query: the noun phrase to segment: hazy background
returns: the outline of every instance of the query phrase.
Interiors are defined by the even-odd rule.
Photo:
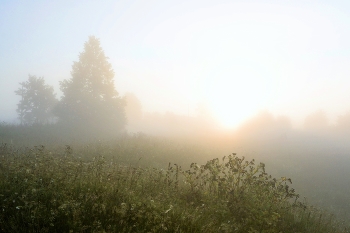
[[[156,135],[171,135],[184,140],[198,138],[197,145],[220,148],[219,157],[232,152],[266,162],[268,171],[277,176],[291,176],[297,191],[314,203],[322,205],[339,213],[346,219],[350,212],[350,186],[348,180],[350,176],[350,42],[350,1],[344,1],[198,1],[143,1],[130,1],[0,1],[0,121],[16,123],[16,105],[20,98],[13,92],[19,88],[19,83],[28,80],[28,74],[44,78],[47,84],[54,86],[56,93],[60,98],[59,81],[70,78],[71,66],[78,58],[89,35],[97,36],[115,72],[115,88],[128,102],[126,109],[130,132],[141,131]]]
[[[98,38],[115,71],[116,88],[122,96],[131,91],[141,102],[144,112],[172,113],[188,116],[196,116],[199,109],[204,109],[224,127],[236,127],[245,120],[263,110],[267,110],[276,117],[281,115],[290,116],[292,127],[302,127],[305,117],[319,110],[325,111],[330,124],[334,124],[339,116],[350,111],[350,3],[345,1],[155,1],[61,1],[57,2],[39,1],[0,1],[0,81],[0,121],[13,122],[16,117],[16,105],[19,99],[14,93],[20,82],[27,80],[28,74],[44,77],[47,83],[54,86],[59,97],[58,81],[70,78],[71,65],[75,62],[90,34]]]

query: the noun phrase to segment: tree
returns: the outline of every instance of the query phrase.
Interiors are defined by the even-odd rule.
[[[126,101],[126,107],[125,109],[128,122],[128,126],[130,124],[140,123],[142,119],[143,114],[142,109],[142,105],[140,101],[135,94],[129,92],[127,93],[126,93],[124,97]]]
[[[329,121],[326,112],[322,110],[317,110],[319,111],[314,112],[306,117],[304,121],[304,129],[311,131],[325,131],[327,130],[329,126]]]
[[[28,81],[20,83],[21,87],[14,92],[21,97],[21,101],[17,104],[17,111],[21,124],[46,124],[50,122],[53,118],[52,110],[57,102],[55,96],[53,87],[45,84],[44,78],[29,75]]]
[[[336,124],[336,128],[338,132],[348,134],[350,133],[350,111],[348,111],[348,112],[342,115],[338,116]]]
[[[84,51],[79,56],[79,61],[72,64],[71,79],[60,82],[60,89],[64,93],[55,111],[61,122],[71,125],[94,128],[103,130],[107,128],[110,129],[120,129],[126,124],[125,113],[125,103],[124,99],[120,98],[118,93],[115,89],[114,82],[114,72],[104,52],[100,46],[100,41],[93,36],[90,36],[88,41],[84,44]]]

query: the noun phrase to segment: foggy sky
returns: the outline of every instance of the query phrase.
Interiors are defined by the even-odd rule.
[[[347,1],[138,1],[61,1],[56,3],[45,1],[2,1],[0,5],[0,52],[0,121],[10,121],[16,117],[15,109],[19,99],[13,92],[19,87],[19,82],[28,80],[28,74],[44,77],[47,83],[54,86],[56,93],[60,94],[58,84],[61,80],[70,78],[71,65],[77,60],[89,35],[93,35],[100,39],[101,45],[110,61],[115,72],[116,89],[122,95],[128,92],[134,93],[140,100],[144,111],[173,112],[186,115],[195,115],[198,105],[205,105],[223,125],[235,126],[260,111],[267,110],[276,115],[285,115],[290,116],[294,125],[301,125],[306,116],[316,111],[323,110],[333,123],[338,115],[346,114],[350,109],[350,6]]]

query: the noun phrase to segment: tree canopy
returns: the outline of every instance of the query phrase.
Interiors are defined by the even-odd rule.
[[[125,113],[125,101],[120,97],[114,86],[114,73],[113,69],[100,45],[100,40],[93,36],[90,36],[88,41],[84,44],[84,51],[79,56],[79,61],[73,63],[71,74],[72,78],[64,81],[60,82],[60,88],[63,95],[55,111],[61,122],[77,125],[86,126],[102,129],[107,128],[120,129],[126,124]]]
[[[21,124],[45,124],[50,122],[50,120],[53,120],[54,115],[52,114],[52,110],[54,106],[57,102],[54,92],[53,87],[45,84],[44,78],[29,75],[28,81],[20,83],[21,87],[14,92],[22,98],[17,105],[17,111]]]

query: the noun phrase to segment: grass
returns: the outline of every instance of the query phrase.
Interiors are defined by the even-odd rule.
[[[203,153],[203,157],[210,157],[202,150],[196,150],[183,144],[176,144],[144,136],[137,135],[133,137],[123,137],[112,143],[96,143],[46,147],[42,146],[30,147],[13,146],[6,144],[0,145],[0,232],[240,232],[263,233],[298,232],[350,232],[330,215],[299,200],[299,196],[291,186],[291,180],[285,177],[275,178],[266,173],[265,165],[233,154],[221,158],[209,159],[203,165],[191,162],[188,153]],[[176,164],[168,162],[177,159]]]

